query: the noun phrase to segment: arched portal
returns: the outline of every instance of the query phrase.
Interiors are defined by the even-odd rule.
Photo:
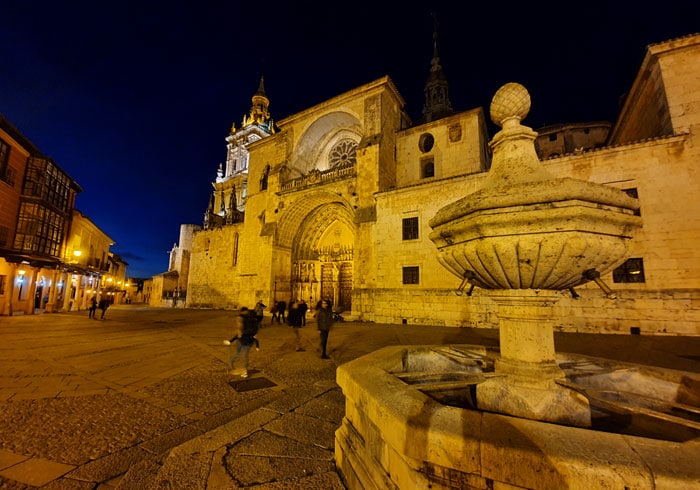
[[[321,297],[332,300],[334,308],[346,310],[351,308],[352,285],[353,281],[354,229],[351,211],[342,203],[330,202],[318,206],[308,213],[297,230],[292,242],[291,279],[292,292],[295,298],[306,300],[312,308]]]

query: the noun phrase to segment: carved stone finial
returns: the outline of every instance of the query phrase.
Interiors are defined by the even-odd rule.
[[[527,90],[522,84],[511,82],[504,85],[497,91],[492,99],[490,110],[490,115],[493,122],[498,126],[503,128],[507,126],[517,125],[528,115],[531,105],[531,101],[530,96]]]

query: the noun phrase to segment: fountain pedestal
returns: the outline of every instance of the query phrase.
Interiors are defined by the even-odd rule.
[[[591,425],[589,404],[586,398],[557,384],[555,380],[564,380],[566,376],[556,363],[552,318],[552,308],[559,298],[557,292],[548,290],[518,289],[493,291],[491,297],[498,304],[500,355],[494,362],[496,376],[488,379],[477,386],[477,403],[479,409],[538,420],[587,427]]]

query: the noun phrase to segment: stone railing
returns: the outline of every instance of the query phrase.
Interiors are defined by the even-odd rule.
[[[337,166],[331,169],[320,171],[316,169],[312,170],[309,174],[280,184],[280,192],[293,191],[312,186],[326,184],[335,181],[356,176],[356,164],[348,164],[341,166]]]

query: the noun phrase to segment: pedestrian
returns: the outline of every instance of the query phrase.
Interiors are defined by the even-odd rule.
[[[262,326],[262,322],[264,317],[264,310],[266,306],[260,299],[256,304],[254,309],[255,317],[258,323],[258,327]]]
[[[95,318],[96,309],[98,304],[96,296],[93,296],[90,301],[89,312],[89,318]]]
[[[299,307],[299,303],[296,301],[291,301],[289,312],[287,320],[290,326],[294,329],[296,341],[296,351],[304,351],[301,342],[301,338],[300,329],[302,325],[302,318],[301,311]]]
[[[279,323],[281,319],[281,323],[286,323],[285,313],[286,309],[287,306],[285,301],[280,301],[277,303],[278,321]]]
[[[257,337],[258,323],[252,312],[246,307],[242,307],[239,314],[236,318],[234,336],[230,339],[223,341],[224,345],[229,345],[236,343],[235,352],[232,348],[229,358],[229,367],[233,375],[235,363],[240,358],[243,365],[243,372],[239,375],[243,378],[248,378],[249,356],[249,351],[254,343],[259,350],[259,343]]]
[[[271,310],[272,317],[271,318],[271,324],[275,322],[276,320],[279,324],[279,322],[278,301],[274,301]]]
[[[327,359],[331,358],[327,354],[327,344],[329,333],[333,323],[333,313],[330,305],[328,301],[322,300],[319,307],[314,315],[317,320],[317,329],[319,330],[320,338],[320,345],[322,354],[321,359]]]
[[[299,302],[299,307],[301,311],[302,323],[303,326],[306,326],[306,315],[308,310],[308,306],[305,301],[302,298]]]
[[[104,319],[105,315],[106,312],[109,307],[109,301],[106,299],[101,299],[99,302],[99,308],[101,311],[101,319]]]

